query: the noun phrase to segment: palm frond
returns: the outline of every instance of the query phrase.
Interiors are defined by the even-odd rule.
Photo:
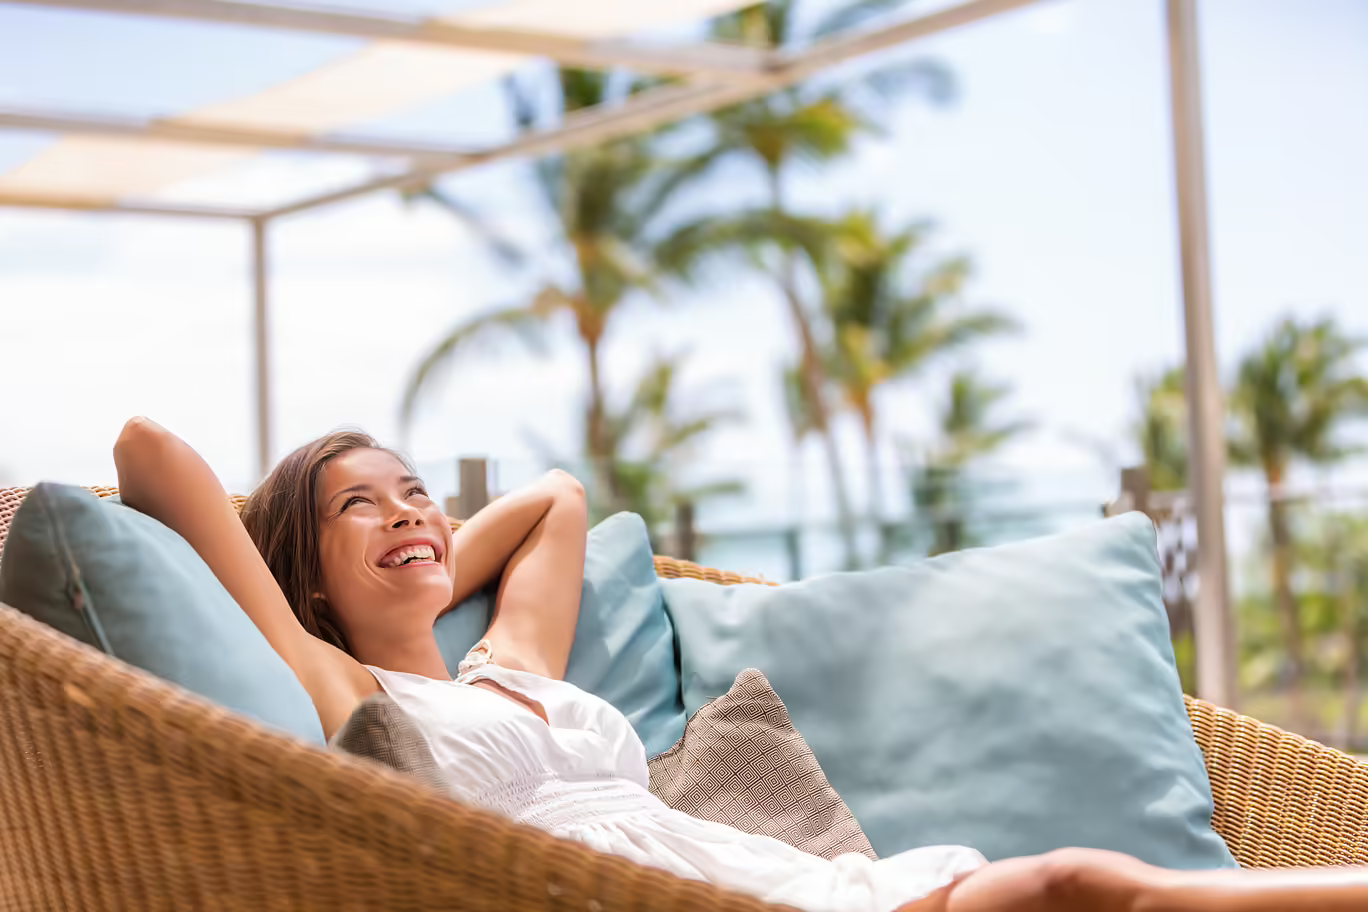
[[[513,122],[520,133],[527,133],[540,128],[541,122],[537,103],[532,90],[515,73],[502,81]],[[549,211],[559,213],[561,206],[560,194],[564,167],[563,155],[549,155],[536,158],[530,164],[536,187]]]
[[[1188,418],[1184,368],[1180,366],[1162,371],[1155,375],[1138,379],[1135,385],[1136,419],[1132,422],[1130,434],[1149,472],[1150,485],[1157,490],[1182,490],[1187,487],[1188,465]]]
[[[1368,341],[1346,334],[1331,318],[1301,321],[1291,317],[1279,321],[1262,343],[1240,360],[1229,400],[1234,421],[1231,436],[1231,461],[1260,467],[1270,478],[1278,477],[1298,458],[1314,463],[1330,463],[1344,458],[1356,449],[1340,435],[1350,423],[1368,418],[1368,384],[1357,371],[1356,359]]]
[[[806,386],[802,381],[801,366],[791,363],[782,369],[780,376],[786,415],[788,419],[791,436],[794,443],[801,443],[811,434],[816,432],[820,426],[813,403],[809,399]]]
[[[851,0],[827,12],[812,29],[812,37],[823,38],[861,26],[889,12],[907,6],[907,0]]]
[[[481,315],[457,325],[422,358],[406,385],[401,407],[401,426],[410,426],[418,400],[439,372],[448,367],[455,358],[477,340],[489,341],[490,337],[497,334],[514,335],[534,346],[541,341],[535,331],[544,323],[546,313],[535,305],[530,306],[501,308]]]
[[[723,425],[740,421],[744,415],[738,410],[712,410],[673,421],[668,427],[663,428],[658,443],[660,450],[665,453],[674,452],[690,445]]]
[[[726,479],[690,486],[674,492],[672,500],[677,504],[684,503],[697,504],[718,498],[738,496],[746,492],[747,486],[744,481],[736,479]]]
[[[502,264],[511,267],[519,267],[525,263],[526,255],[522,249],[494,226],[473,206],[432,184],[404,192],[406,201],[428,201],[440,207],[475,234]]]
[[[657,175],[652,185],[647,188],[636,206],[637,230],[642,230],[657,219],[666,208],[686,189],[707,176],[711,170],[729,155],[731,151],[722,146],[715,144],[681,160],[660,162],[656,169]]]
[[[972,367],[957,370],[950,378],[949,389],[938,419],[940,438],[937,448],[936,464],[961,468],[980,458],[994,453],[1009,441],[1031,427],[1031,423],[1020,419],[1003,421],[994,417],[1001,403],[1010,395],[1010,388],[1005,385],[986,381]]]
[[[710,37],[718,41],[768,49],[784,46],[791,37],[795,0],[765,0],[713,19],[710,25]]]
[[[953,71],[942,62],[927,57],[892,63],[871,69],[848,85],[846,97],[854,104],[856,94],[868,94],[873,103],[886,104],[897,100],[916,92],[935,104],[947,104],[957,98],[958,86]]]
[[[593,70],[570,67],[561,67],[557,70],[562,112],[567,114],[599,106],[608,100],[611,86],[611,73],[601,70]]]
[[[656,244],[655,260],[662,270],[686,282],[695,282],[711,267],[730,264],[738,255],[746,258],[748,265],[764,268],[763,252],[772,249],[803,253],[810,261],[819,262],[827,255],[829,227],[822,219],[788,214],[765,207],[758,207],[725,216],[706,216],[679,225]]]

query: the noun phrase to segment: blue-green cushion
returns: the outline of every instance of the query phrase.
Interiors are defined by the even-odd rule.
[[[1123,851],[1160,866],[1188,869],[1234,866],[1232,856],[1210,825],[1212,798],[1202,756],[1192,735],[1171,650],[1152,525],[1144,515],[1132,514],[1053,537],[926,560],[908,567],[828,576],[774,588],[755,585],[724,587],[692,580],[663,580],[664,597],[678,636],[685,707],[691,713],[726,691],[738,672],[752,666],[765,672],[838,793],[847,802],[880,856],[923,845],[956,844],[974,847],[993,860],[1074,845]]]
[[[684,733],[685,721],[676,663],[673,628],[663,606],[660,583],[655,572],[651,547],[644,521],[635,514],[619,513],[598,524],[589,533],[579,618],[565,679],[611,703],[628,717],[651,756],[668,750]],[[435,633],[443,658],[453,674],[462,658],[487,630],[493,601],[491,593],[479,593],[436,621]]]
[[[321,745],[325,741],[316,710],[299,681],[184,538],[153,518],[75,487],[44,482],[31,491],[14,516],[0,562],[0,600],[70,636],[231,709],[250,715],[269,725]]]

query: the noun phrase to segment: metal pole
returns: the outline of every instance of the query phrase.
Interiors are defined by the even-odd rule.
[[[252,234],[252,264],[254,307],[254,346],[256,409],[257,479],[264,479],[271,468],[271,395],[267,239],[267,220],[254,218],[251,222]]]
[[[1175,170],[1185,322],[1187,400],[1189,415],[1189,482],[1193,492],[1198,534],[1197,549],[1198,590],[1194,612],[1197,686],[1201,698],[1226,706],[1235,705],[1236,687],[1233,623],[1229,608],[1223,485],[1226,459],[1225,418],[1213,332],[1206,178],[1196,0],[1167,0],[1167,8]]]

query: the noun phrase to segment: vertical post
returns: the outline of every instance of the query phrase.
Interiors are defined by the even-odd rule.
[[[487,461],[482,458],[461,458],[458,463],[458,477],[459,489],[457,497],[457,519],[468,520],[489,503]]]
[[[675,526],[674,557],[691,562],[697,559],[697,540],[695,522],[695,508],[693,503],[688,501],[676,503],[675,518]]]
[[[1152,519],[1156,518],[1150,508],[1150,495],[1151,491],[1149,473],[1146,466],[1136,466],[1121,469],[1121,488],[1122,492],[1129,495],[1128,509],[1144,513]]]
[[[271,467],[272,442],[271,437],[271,391],[268,280],[267,220],[254,218],[251,222],[252,238],[252,263],[254,306],[254,353],[255,367],[257,467],[258,479],[264,479]]]
[[[1168,36],[1176,186],[1185,323],[1187,397],[1189,417],[1189,472],[1197,523],[1197,566],[1199,586],[1195,607],[1195,636],[1198,696],[1228,707],[1235,703],[1235,662],[1233,625],[1229,607],[1223,487],[1225,468],[1224,408],[1216,357],[1212,313],[1208,215],[1196,0],[1167,0]]]

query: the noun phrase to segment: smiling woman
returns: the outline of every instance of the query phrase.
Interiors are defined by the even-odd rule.
[[[1364,873],[1291,875],[1263,880],[1158,871],[1128,857],[1079,849],[991,865],[976,850],[958,846],[926,846],[876,860],[854,852],[829,861],[767,836],[751,834],[671,809],[649,791],[645,749],[624,714],[602,699],[561,680],[574,636],[585,560],[586,514],[583,489],[558,471],[491,504],[454,533],[403,459],[353,431],[330,435],[293,452],[251,497],[247,509],[250,536],[206,462],[179,438],[144,418],[128,422],[114,449],[124,502],[162,521],[187,540],[304,684],[329,736],[343,726],[360,700],[382,688],[426,739],[452,797],[630,861],[814,912],[1032,912],[1047,909],[1263,912],[1275,908],[1364,909]],[[496,609],[485,640],[471,650],[453,681],[438,652],[431,628],[438,616],[496,576],[500,580]],[[325,622],[337,640],[324,640]]]
[[[345,722],[359,701],[377,690],[376,667],[441,680],[451,680],[431,630],[438,617],[496,578],[500,589],[487,637],[504,666],[556,678],[563,676],[578,613],[587,523],[583,492],[570,476],[557,472],[492,504],[455,533],[406,460],[362,432],[339,431],[302,446],[285,458],[246,502],[239,523],[216,476],[200,456],[176,436],[144,418],[128,421],[114,451],[125,501],[178,531],[196,550],[309,691],[329,736]],[[480,685],[522,702],[492,681]]]

